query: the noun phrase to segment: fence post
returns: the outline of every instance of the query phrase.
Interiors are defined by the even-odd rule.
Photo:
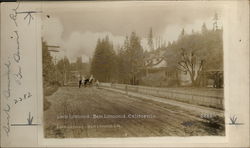
[[[191,99],[190,103],[194,103],[193,95],[194,96],[193,94],[190,95],[192,96]]]
[[[127,84],[125,86],[125,91],[128,96],[128,91]]]

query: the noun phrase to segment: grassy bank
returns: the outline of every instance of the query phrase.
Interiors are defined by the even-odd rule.
[[[58,90],[59,86],[60,85],[54,84],[56,85],[45,85],[44,88],[44,103],[43,101],[44,105],[44,111],[48,110],[51,105],[52,104],[48,101],[47,97],[52,95],[52,94]]]

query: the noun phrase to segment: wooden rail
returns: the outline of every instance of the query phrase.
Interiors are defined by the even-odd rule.
[[[222,109],[224,108],[224,102],[223,91],[219,90],[220,91],[214,90],[205,90],[201,91],[198,89],[191,89],[183,90],[176,88],[162,88],[154,87],[142,86],[134,85],[118,84],[104,83],[100,83],[101,88],[102,87],[110,87],[108,88],[118,89],[127,92],[136,92],[141,94],[150,95],[158,97],[166,98],[188,103],[193,104]]]

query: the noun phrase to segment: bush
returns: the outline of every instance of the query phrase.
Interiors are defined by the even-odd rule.
[[[44,87],[44,103],[43,101],[44,105],[44,111],[48,110],[51,105],[52,104],[48,101],[47,96],[53,95],[52,94],[57,91],[60,85],[60,83],[56,82],[54,83],[53,84],[53,85],[46,83],[45,82],[43,89]]]
[[[50,103],[46,97],[44,99],[44,109],[43,107],[44,111],[48,110],[51,105],[51,101]]]

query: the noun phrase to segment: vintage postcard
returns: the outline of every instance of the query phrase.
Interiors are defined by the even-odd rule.
[[[1,146],[8,147],[18,146],[49,147],[57,146],[64,147],[167,147],[249,147],[249,139],[249,1],[111,1],[53,2],[44,1],[42,2],[14,2],[1,4]]]

